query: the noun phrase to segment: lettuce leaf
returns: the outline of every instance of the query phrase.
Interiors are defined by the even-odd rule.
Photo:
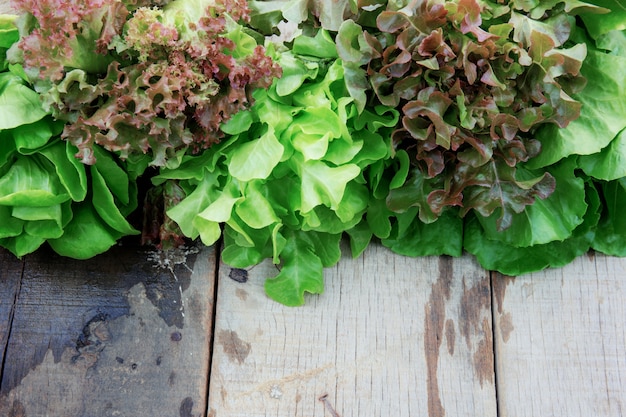
[[[602,183],[601,185],[603,200],[603,207],[602,216],[599,222],[594,241],[592,243],[592,249],[609,255],[626,257],[626,218],[623,214],[623,210],[626,205],[626,177],[621,179]]]
[[[563,129],[551,125],[543,128],[537,132],[537,139],[542,143],[542,152],[528,163],[529,167],[534,168],[545,167],[571,155],[589,155],[599,152],[609,144],[626,126],[626,56],[616,55],[597,50],[589,50],[580,72],[589,80],[583,91],[572,96],[582,103],[582,107],[580,117],[572,122],[568,127]]]
[[[47,113],[43,108],[37,93],[29,87],[23,79],[9,72],[4,72],[0,74],[0,130],[5,129],[12,129],[24,125],[34,123],[42,119]]]
[[[223,261],[238,267],[247,267],[269,257],[282,268],[278,276],[267,281],[266,290],[270,297],[288,305],[301,305],[304,301],[304,293],[320,293],[323,289],[323,268],[331,266],[340,259],[339,241],[343,233],[360,224],[371,196],[361,172],[371,164],[391,156],[390,133],[397,120],[397,113],[380,108],[359,114],[354,100],[345,84],[342,61],[331,53],[323,52],[328,45],[328,35],[318,34],[305,41],[300,41],[294,51],[284,52],[278,61],[284,64],[284,77],[275,81],[268,91],[256,90],[254,103],[244,115],[235,117],[224,128],[229,133],[221,144],[208,150],[201,156],[189,157],[176,169],[163,169],[153,180],[156,184],[174,178],[188,178],[179,182],[188,194],[181,202],[168,210],[167,215],[179,224],[182,231],[188,238],[200,237],[206,245],[224,236]],[[216,161],[209,166],[198,163],[193,159]]]
[[[576,165],[576,158],[572,157],[546,169],[556,180],[555,192],[545,199],[537,200],[531,205],[527,206],[524,211],[512,215],[510,227],[503,231],[498,228],[498,214],[487,217],[479,216],[479,221],[487,237],[516,247],[526,247],[539,245],[568,238],[576,227],[582,223],[584,214],[588,211],[585,199],[586,192],[583,179],[578,177],[575,173]],[[537,173],[520,167],[517,172],[520,177],[535,177]]]
[[[585,204],[587,208],[581,223],[564,239],[522,247],[512,245],[500,239],[491,239],[485,232],[477,216],[471,216],[465,223],[463,244],[465,249],[476,257],[483,268],[507,275],[515,276],[541,270],[549,267],[556,268],[566,265],[576,258],[588,252],[594,240],[600,232],[596,227],[600,218],[600,199],[596,190],[591,181],[587,179],[586,186]]]

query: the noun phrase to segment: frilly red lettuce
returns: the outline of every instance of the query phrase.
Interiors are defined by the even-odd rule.
[[[244,1],[176,0],[161,6],[165,2],[94,0],[84,2],[48,0],[41,1],[19,0],[14,6],[22,12],[21,23],[22,38],[11,54],[13,61],[22,62],[42,95],[45,106],[55,117],[68,123],[61,136],[79,149],[77,156],[86,164],[96,163],[93,148],[96,143],[124,158],[134,153],[151,155],[154,166],[176,165],[185,152],[198,152],[219,141],[222,136],[219,126],[237,112],[251,104],[251,92],[257,88],[267,88],[281,70],[265,53],[265,49],[241,26],[248,18],[248,10]]]

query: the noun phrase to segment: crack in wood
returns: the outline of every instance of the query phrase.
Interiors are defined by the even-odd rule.
[[[328,410],[332,417],[339,417],[341,416],[337,413],[328,399],[328,394],[323,394],[323,395],[319,397],[319,401],[323,402],[327,410]]]
[[[25,267],[25,261],[23,259],[19,261],[20,265],[19,277],[17,280],[9,312],[7,323],[6,336],[1,336],[5,338],[2,348],[0,364],[0,393],[5,392],[6,385],[3,384],[6,365],[8,347],[11,339],[15,315],[17,308]],[[0,257],[6,258],[12,256],[12,255],[0,248],[4,252],[0,252]],[[7,259],[2,259],[2,264],[5,265],[10,262],[15,262],[15,260],[11,258]],[[11,275],[11,271],[9,268],[9,275]]]

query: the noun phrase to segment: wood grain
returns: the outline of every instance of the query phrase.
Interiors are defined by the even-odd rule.
[[[244,284],[241,271],[234,273],[226,264],[220,267],[214,351],[209,400],[209,415],[222,417],[289,416],[317,417],[326,416],[496,416],[492,343],[490,286],[488,274],[469,257],[457,259],[432,257],[415,259],[394,255],[378,245],[371,245],[361,258],[354,260],[345,256],[336,267],[326,271],[326,291],[324,295],[308,297],[306,306],[297,308],[284,307],[268,299],[263,292],[264,277],[276,275],[276,267],[267,261],[247,271],[248,280]]]
[[[494,303],[497,307],[495,318],[495,333],[500,416],[591,416],[616,417],[626,415],[626,259],[597,255],[578,258],[572,264],[560,269],[554,269],[515,278],[494,277]]]
[[[14,256],[4,248],[0,248],[0,364],[4,363],[4,357],[7,347],[8,340],[10,332],[10,328],[14,315],[16,303],[16,299],[19,289],[23,267],[23,262]]]
[[[199,254],[187,256],[187,266],[180,264],[171,271],[155,268],[154,262],[147,259],[151,252],[130,248],[115,247],[110,252],[87,261],[75,261],[59,257],[44,249],[26,257],[23,278],[7,351],[0,397],[0,415],[57,416],[193,416],[206,414],[207,381],[213,311],[213,294],[215,271],[215,253],[213,248],[204,248]]]

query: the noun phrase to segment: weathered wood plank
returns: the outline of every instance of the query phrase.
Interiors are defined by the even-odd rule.
[[[626,259],[608,257],[597,254],[580,258],[564,268],[548,270],[515,278],[494,277],[495,333],[500,417],[551,416],[586,417],[591,416],[626,416]]]
[[[23,262],[17,259],[9,252],[0,247],[0,364],[4,363],[4,356],[6,351],[11,322],[14,314],[16,298],[19,288],[23,267]]]
[[[75,261],[59,257],[44,249],[26,257],[22,283],[14,318],[0,393],[0,415],[57,416],[113,416],[118,415],[193,416],[206,414],[207,381],[213,308],[213,293],[216,261],[214,248],[203,248],[200,253],[188,255],[186,262],[190,269],[181,264],[171,271],[155,268],[155,262],[147,259],[151,253],[133,248],[116,247],[107,253],[87,261]]]
[[[209,416],[223,417],[288,416],[395,416],[496,416],[492,342],[490,286],[489,275],[468,257],[458,259],[434,257],[415,259],[394,255],[381,246],[372,245],[361,258],[353,260],[345,256],[336,267],[326,271],[326,293],[321,296],[310,296],[305,307],[288,308],[269,300],[263,293],[263,277],[276,275],[276,267],[267,262],[250,269],[246,284],[230,278],[231,270],[226,264],[220,267],[214,350],[209,399]]]

